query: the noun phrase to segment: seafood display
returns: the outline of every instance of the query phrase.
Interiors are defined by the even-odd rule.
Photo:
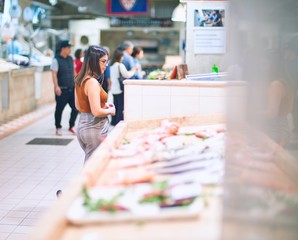
[[[67,217],[72,223],[81,224],[98,222],[165,219],[198,217],[210,195],[218,194],[224,171],[224,151],[225,129],[223,125],[196,126],[190,127],[180,127],[177,123],[164,120],[159,128],[142,132],[132,138],[124,138],[119,146],[111,151],[108,164],[99,178],[86,183],[79,198],[70,206]]]

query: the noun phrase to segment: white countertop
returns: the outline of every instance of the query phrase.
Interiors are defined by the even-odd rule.
[[[193,86],[212,87],[221,87],[242,85],[246,85],[247,84],[243,81],[202,81],[182,80],[145,80],[147,79],[142,80],[136,79],[138,80],[128,79],[130,80],[125,80],[124,83],[126,85],[141,85],[160,86]]]

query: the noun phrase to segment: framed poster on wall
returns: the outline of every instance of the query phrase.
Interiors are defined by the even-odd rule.
[[[213,28],[223,28],[225,24],[225,9],[204,9],[200,8],[202,9],[195,9],[193,14],[194,16],[194,27]]]
[[[194,45],[194,54],[226,54],[226,16],[227,6],[225,1],[208,1],[206,2],[188,2],[189,7],[191,15],[191,19],[193,20],[191,25],[194,33],[193,37]]]

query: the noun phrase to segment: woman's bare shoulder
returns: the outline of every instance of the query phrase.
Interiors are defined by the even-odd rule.
[[[86,77],[84,81],[86,81],[86,85],[93,85],[91,86],[96,85],[98,85],[98,81],[93,77],[87,77],[87,79]]]
[[[88,77],[90,78],[86,79],[85,88],[85,94],[88,95],[93,92],[101,91],[100,90],[98,81],[94,78],[92,77]]]

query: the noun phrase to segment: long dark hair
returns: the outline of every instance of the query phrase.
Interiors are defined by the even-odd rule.
[[[75,83],[79,85],[81,85],[84,80],[87,76],[93,77],[97,79],[102,73],[99,65],[99,61],[103,56],[108,55],[109,55],[106,49],[103,48],[98,46],[93,45],[89,47],[85,53],[84,60],[81,71],[78,74],[75,78]]]
[[[123,56],[123,51],[122,51],[118,49],[116,49],[113,54],[112,61],[111,60],[111,65],[112,65],[116,62],[120,62],[120,61]]]

